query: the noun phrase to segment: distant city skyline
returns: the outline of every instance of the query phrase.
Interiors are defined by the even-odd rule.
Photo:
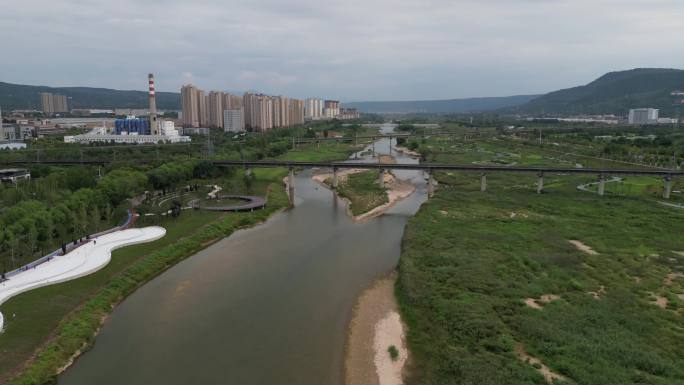
[[[352,0],[342,3],[299,0],[284,2],[277,0],[250,2],[205,0],[197,2],[123,0],[119,2],[63,0],[58,8],[46,0],[9,0],[0,16],[0,35],[12,37],[3,41],[4,60],[0,62],[0,81],[47,86],[80,86],[142,90],[139,79],[151,71],[157,75],[157,90],[177,92],[183,84],[193,84],[202,89],[240,92],[253,91],[299,98],[329,97],[345,101],[440,99],[544,93],[587,83],[606,72],[642,67],[682,68],[684,53],[676,49],[675,37],[684,35],[684,3],[677,1],[560,0],[543,2],[535,0],[455,0],[428,0],[419,2],[404,0]]]

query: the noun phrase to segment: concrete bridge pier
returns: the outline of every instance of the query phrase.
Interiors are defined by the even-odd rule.
[[[378,180],[378,184],[381,186],[384,186],[384,175],[386,171],[385,169],[381,168],[379,170]]]
[[[333,168],[332,185],[333,189],[337,189],[338,185],[338,170],[337,168]]]
[[[296,150],[296,143],[294,135],[292,138],[292,150]]]
[[[427,171],[428,175],[428,198],[430,198],[434,196],[434,181],[432,169]]]
[[[671,178],[669,175],[664,178],[664,185],[663,198],[666,199],[670,199],[671,192],[672,188],[672,183]]]
[[[372,157],[375,157],[375,139],[373,136],[372,141]]]
[[[544,176],[543,172],[541,172],[538,174],[537,193],[540,194],[543,192],[544,184]]]
[[[289,170],[288,179],[288,192],[290,203],[293,207],[294,205],[294,168],[290,166]]]
[[[599,175],[598,196],[604,196],[605,192],[605,189],[606,179],[603,175]]]
[[[481,192],[486,192],[487,186],[487,175],[486,173],[482,173],[480,178],[481,186],[480,185]]]

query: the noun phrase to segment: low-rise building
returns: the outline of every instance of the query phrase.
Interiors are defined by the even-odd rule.
[[[653,124],[657,124],[659,115],[659,109],[647,108],[640,108],[636,109],[630,109],[628,119],[629,124],[638,125]]]
[[[359,119],[360,117],[360,113],[354,108],[341,108],[338,116],[337,117],[338,119],[345,120]]]
[[[9,124],[0,124],[0,141],[22,141],[34,138],[34,130],[33,126],[29,125]]]
[[[5,183],[9,183],[16,184],[20,180],[30,180],[31,176],[29,171],[27,169],[17,168],[10,168],[6,169],[0,169],[0,182]]]
[[[191,138],[187,136],[181,136],[175,128],[174,122],[169,121],[158,121],[158,135],[149,135],[123,131],[112,133],[107,133],[107,127],[101,127],[95,128],[87,134],[71,136],[65,136],[63,140],[67,143],[83,143],[104,142],[140,144],[173,143],[190,142]]]

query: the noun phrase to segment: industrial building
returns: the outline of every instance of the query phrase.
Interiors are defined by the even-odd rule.
[[[101,128],[97,128],[86,134],[71,136],[65,136],[63,140],[67,143],[84,143],[105,142],[139,144],[178,143],[191,141],[191,138],[187,136],[181,136],[172,121],[158,121],[157,130],[158,134],[141,134],[135,130],[144,131],[148,129],[146,124],[144,127],[140,125],[136,127],[135,124],[129,123],[130,132],[124,130],[126,126],[122,126],[122,130],[109,133],[106,129]]]
[[[23,141],[34,137],[34,129],[32,126],[24,124],[0,124],[0,141]]]
[[[659,113],[659,109],[647,108],[640,108],[636,109],[630,109],[628,119],[629,124],[637,125],[656,124],[658,123]]]
[[[117,119],[114,123],[114,127],[111,131],[105,123],[100,127],[94,129],[87,134],[71,136],[65,136],[64,141],[68,143],[82,143],[103,142],[126,143],[168,143],[189,142],[191,139],[187,136],[181,136],[176,129],[173,121],[162,121],[157,119],[156,108],[156,101],[154,77],[152,73],[148,75],[149,97],[149,112],[148,119],[142,119],[131,116],[125,119]]]

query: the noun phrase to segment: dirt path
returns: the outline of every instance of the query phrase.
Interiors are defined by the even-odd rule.
[[[549,384],[553,384],[557,380],[568,381],[568,378],[560,374],[553,371],[547,366],[543,364],[540,360],[528,354],[525,350],[522,344],[517,344],[515,349],[519,359],[532,365],[543,376]]]
[[[378,280],[359,297],[349,329],[346,349],[345,368],[345,384],[350,385],[399,385],[403,384],[402,374],[403,368],[408,358],[408,353],[404,339],[404,326],[397,311],[397,304],[394,295],[394,286],[396,279],[396,272],[389,276]],[[398,351],[398,357],[392,359],[388,350],[393,345]]]
[[[585,244],[578,240],[568,240],[568,242],[572,244],[577,249],[590,255],[598,255],[598,253],[589,246],[585,245]]]

